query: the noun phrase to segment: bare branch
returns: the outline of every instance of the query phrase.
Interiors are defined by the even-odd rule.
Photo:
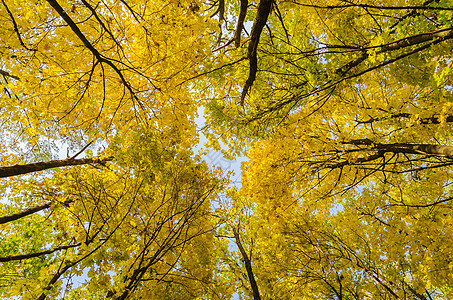
[[[41,171],[53,168],[56,168],[68,166],[72,166],[90,164],[103,164],[114,159],[111,155],[110,157],[102,158],[97,157],[93,158],[89,158],[77,159],[70,158],[62,160],[55,160],[21,165],[17,165],[4,167],[0,167],[0,178],[10,177],[20,175]]]
[[[53,249],[43,251],[34,253],[18,255],[12,256],[0,257],[0,262],[7,262],[12,261],[23,260],[41,256],[49,254],[51,254],[57,251],[64,250],[77,247],[81,245],[81,243],[77,243],[77,244],[63,246],[57,247]]]
[[[292,2],[292,3],[306,7],[309,7],[321,9],[341,9],[353,7],[365,8],[383,10],[426,10],[453,11],[453,7],[426,6],[422,5],[400,6],[381,6],[368,4],[352,3],[348,1],[348,4],[336,5],[322,5],[308,4],[296,2]]]
[[[6,71],[0,69],[0,75],[5,76],[3,77],[8,77],[18,80],[19,80],[21,79],[17,76],[13,75]]]
[[[234,37],[235,45],[236,49],[240,47],[241,33],[243,28],[243,24],[245,19],[248,5],[248,1],[246,0],[241,0],[240,11],[239,15],[236,29]]]
[[[357,66],[369,57],[369,53],[365,50],[377,48],[376,53],[380,53],[392,51],[400,49],[419,44],[437,39],[445,40],[453,38],[453,27],[450,27],[430,32],[423,33],[407,37],[387,44],[374,47],[369,47],[365,48],[361,56],[354,60],[348,63],[342,67],[336,70],[336,73],[343,75],[353,68]]]
[[[6,216],[0,217],[0,224],[2,224],[10,222],[24,217],[35,213],[42,210],[49,208],[53,202],[52,201],[46,203],[42,205],[36,206],[14,214]]]
[[[342,143],[348,145],[355,145],[357,146],[362,145],[371,146],[369,150],[376,150],[380,152],[402,153],[409,154],[415,154],[431,156],[440,157],[445,157],[453,160],[453,146],[444,145],[422,144],[398,143],[384,144],[378,143],[374,143],[369,139],[358,139],[356,140],[352,140]]]
[[[20,43],[26,50],[31,51],[37,51],[36,49],[32,49],[25,45],[25,44],[22,39],[18,26],[12,13],[6,4],[4,0],[1,0],[3,5],[7,11],[10,17],[14,27],[14,30],[17,36]]]

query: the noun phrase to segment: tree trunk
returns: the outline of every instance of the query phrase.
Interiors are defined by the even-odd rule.
[[[234,227],[233,228],[233,232],[235,239],[237,245],[243,258],[249,281],[251,285],[254,300],[261,300],[258,287],[256,282],[255,279],[252,268],[251,261],[242,245],[238,232],[236,231]]]

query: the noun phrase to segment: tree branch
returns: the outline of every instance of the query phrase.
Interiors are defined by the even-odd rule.
[[[46,209],[50,207],[54,201],[50,201],[50,202],[27,209],[17,213],[1,217],[0,218],[0,224],[8,223],[24,217],[35,213],[42,210]],[[74,200],[68,199],[64,202],[60,204],[62,204],[66,206],[70,206],[68,205]]]
[[[245,19],[248,5],[248,1],[246,0],[241,0],[240,11],[239,15],[236,29],[234,37],[235,45],[236,49],[240,47],[241,33],[243,28],[243,24]]]
[[[20,43],[26,50],[31,51],[37,51],[36,49],[32,49],[26,46],[22,39],[18,26],[12,13],[6,4],[4,0],[0,0],[7,11],[10,17],[13,24],[14,30],[17,36]]]
[[[0,262],[5,262],[21,260],[28,259],[41,256],[44,255],[50,254],[57,251],[64,250],[77,247],[81,245],[81,243],[77,243],[77,244],[63,246],[57,247],[53,249],[43,251],[34,253],[12,256],[0,257]]]
[[[120,78],[121,81],[126,88],[130,93],[133,99],[137,100],[138,103],[142,108],[143,104],[139,100],[135,94],[133,90],[131,85],[126,81],[126,79],[118,67],[108,58],[102,55],[88,40],[78,27],[77,25],[66,13],[56,0],[46,0],[51,5],[64,21],[68,24],[71,29],[83,43],[87,49],[89,49],[99,62],[105,63],[111,67]]]
[[[383,144],[379,143],[375,143],[369,139],[356,139],[341,143],[347,145],[355,145],[357,146],[362,145],[371,146],[370,150],[377,150],[380,152],[388,152],[395,153],[414,154],[431,156],[440,157],[445,157],[453,160],[453,146],[442,145],[424,144],[399,143]]]
[[[2,224],[10,222],[21,218],[45,209],[49,208],[53,202],[47,202],[47,203],[27,209],[18,213],[13,214],[11,215],[0,217],[0,224]]]
[[[450,27],[430,32],[423,33],[407,37],[381,46],[364,48],[361,56],[352,61],[351,61],[342,67],[336,70],[336,73],[342,75],[346,74],[348,71],[357,66],[369,57],[369,53],[364,50],[370,49],[377,48],[376,53],[382,53],[400,49],[419,44],[430,41],[434,39],[441,39],[445,40],[448,39],[453,38],[453,27]]]
[[[343,9],[353,7],[365,8],[383,10],[430,10],[449,11],[453,11],[453,7],[445,7],[433,6],[435,7],[419,5],[405,6],[380,6],[368,4],[351,3],[340,5],[325,5],[327,6],[312,4],[307,4],[295,2],[291,2],[301,6],[322,9]]]
[[[105,59],[103,59],[101,55],[96,48],[92,45],[74,22],[66,13],[56,0],[47,0],[47,1],[67,24],[68,24],[71,29],[85,46],[85,47],[91,51],[98,61],[105,61]]]
[[[3,77],[8,77],[18,80],[19,80],[21,79],[17,76],[13,75],[6,71],[0,69],[0,75],[5,76]]]
[[[425,125],[430,124],[440,124],[443,122],[448,123],[452,123],[453,121],[453,115],[445,115],[442,121],[441,116],[435,116],[423,118],[419,118],[415,120],[420,123]],[[390,116],[386,117],[378,117],[376,118],[370,117],[370,119],[362,121],[358,120],[355,121],[359,124],[367,124],[377,122],[383,120],[389,119],[406,118],[410,119],[413,115],[414,114],[406,113],[398,113],[396,114],[391,114]]]
[[[90,158],[74,159],[70,158],[62,160],[55,160],[21,165],[17,165],[4,167],[0,167],[0,178],[4,178],[9,177],[31,173],[45,170],[53,168],[56,168],[68,166],[72,166],[90,164],[103,164],[114,159],[111,155],[110,157],[102,158],[97,157],[95,158]]]

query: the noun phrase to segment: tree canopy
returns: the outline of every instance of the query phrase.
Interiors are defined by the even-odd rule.
[[[0,200],[0,296],[5,298],[40,299],[443,299],[453,298],[453,143],[453,67],[453,4],[450,0],[402,1],[299,1],[97,0],[0,0],[1,105]],[[232,185],[228,169],[215,168],[203,156],[208,150],[221,150],[227,158],[246,156],[240,185]],[[197,153],[203,136],[209,140]],[[205,125],[197,115],[204,109]]]

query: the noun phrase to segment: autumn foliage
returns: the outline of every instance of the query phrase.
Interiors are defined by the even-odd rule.
[[[447,0],[405,1],[286,1],[104,0],[0,0],[0,79],[2,86],[0,97],[0,190],[0,296],[6,299],[345,299],[450,299],[453,295],[453,169],[453,84],[453,3]],[[247,157],[240,184],[231,183],[229,170],[216,169],[202,154],[217,149],[228,158]]]

